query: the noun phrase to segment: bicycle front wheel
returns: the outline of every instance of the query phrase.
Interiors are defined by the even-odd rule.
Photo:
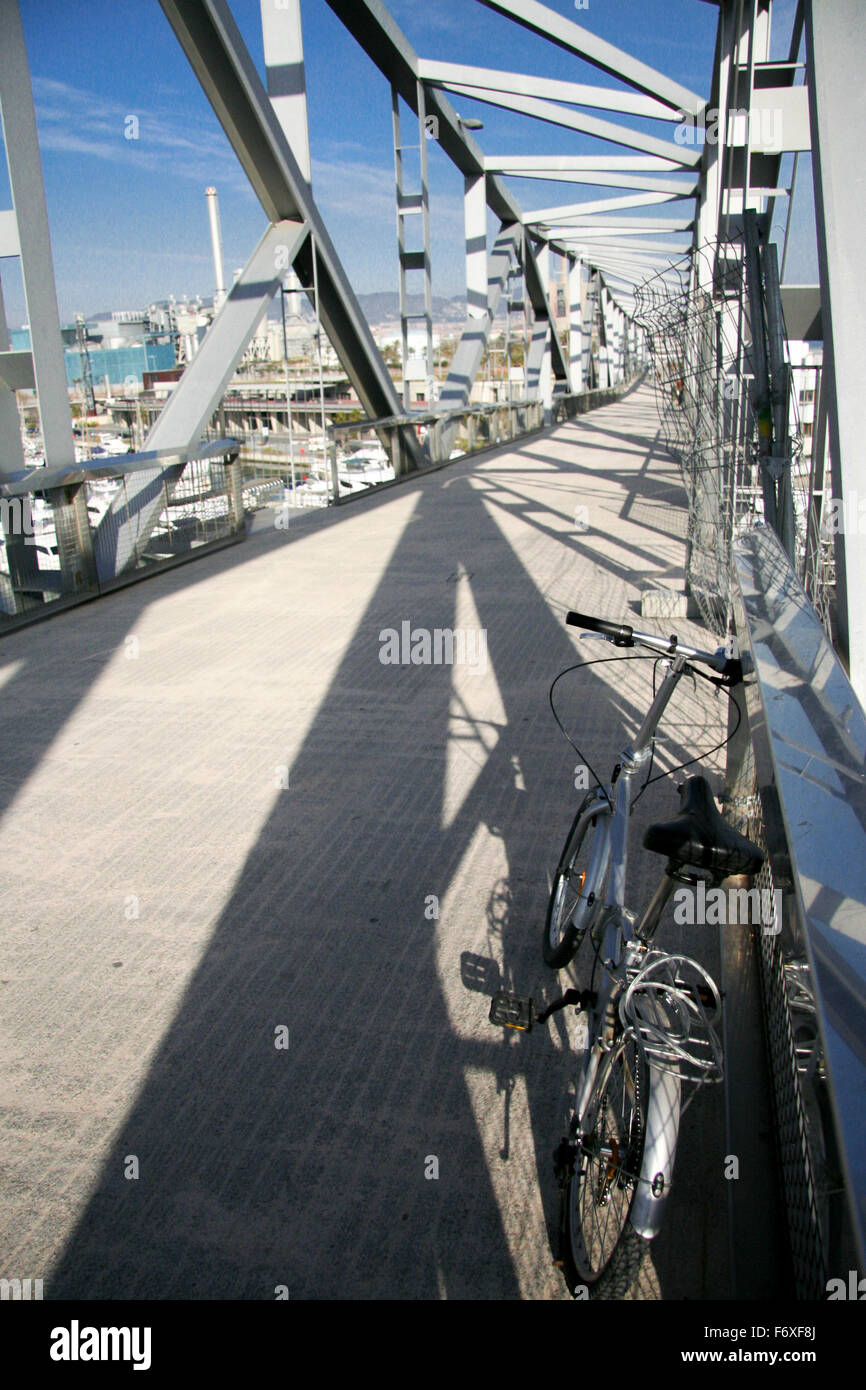
[[[649,1093],[649,1072],[642,1054],[632,1038],[625,1038],[609,1053],[587,1112],[587,1123],[577,1128],[570,1141],[563,1195],[563,1269],[572,1294],[583,1285],[592,1299],[622,1299],[635,1283],[649,1242],[635,1231],[628,1218],[637,1192],[645,1141],[645,1123]]]
[[[597,795],[594,791],[588,793],[578,810],[567,837],[556,872],[548,906],[543,939],[543,955],[546,964],[554,969],[564,968],[570,961],[580,945],[593,904],[591,900],[592,886],[587,883],[593,861],[593,850],[597,836],[601,833],[600,816],[584,817],[586,811]]]

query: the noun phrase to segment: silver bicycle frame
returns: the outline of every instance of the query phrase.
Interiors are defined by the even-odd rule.
[[[598,817],[591,858],[580,901],[583,905],[579,927],[587,913],[586,902],[593,901],[586,925],[591,930],[601,911],[606,915],[600,955],[608,976],[589,1021],[584,1078],[576,1111],[580,1130],[587,1116],[605,1047],[599,1036],[609,1006],[625,981],[628,968],[638,960],[641,939],[650,939],[673,888],[673,879],[665,875],[638,928],[633,932],[624,906],[629,824],[635,780],[650,756],[654,733],[682,675],[691,651],[679,650],[671,658],[670,665],[632,744],[621,755],[620,771],[609,800],[600,797],[587,808],[586,818]],[[660,1073],[653,1076],[646,1118],[646,1135],[640,1176],[630,1216],[631,1225],[645,1238],[652,1238],[659,1230],[672,1178],[680,1116],[680,1079],[673,1075]],[[603,907],[599,894],[607,867],[611,868]],[[578,915],[579,903],[571,919]]]

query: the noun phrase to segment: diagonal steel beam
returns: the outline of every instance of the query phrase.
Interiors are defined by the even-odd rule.
[[[142,450],[185,454],[201,438],[256,327],[275,295],[287,265],[291,264],[309,233],[308,224],[284,219],[268,227],[242,273],[216,315],[197,352],[147,436]],[[94,553],[99,581],[114,579],[124,569],[135,564],[146,546],[170,492],[186,465],[158,466],[135,473],[113,500],[95,534]]]
[[[399,398],[322,219],[225,0],[159,0],[162,7],[251,184],[270,221],[289,219],[308,223],[313,237],[304,239],[294,266],[304,283],[313,284],[313,245],[315,249],[320,319],[369,417],[380,418],[401,413]],[[413,464],[421,462],[421,450],[411,429],[403,432],[404,446]]]
[[[559,46],[579,55],[595,66],[679,110],[697,115],[706,105],[704,99],[659,72],[535,0],[481,0],[487,7],[498,11]]]
[[[149,433],[143,446],[145,450],[182,449],[200,438],[214,413],[257,325],[279,289],[286,267],[294,262],[309,234],[308,223],[283,219],[267,228],[238,280],[234,285],[206,333],[200,347]]]
[[[547,292],[535,254],[530,233],[524,237],[524,270],[527,293],[537,322],[547,321],[549,327],[551,362],[554,378],[568,383],[570,379],[568,368],[563,349],[558,337],[555,322],[551,317]]]

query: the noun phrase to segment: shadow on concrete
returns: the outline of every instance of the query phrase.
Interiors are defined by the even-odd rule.
[[[558,1211],[550,1156],[565,1123],[572,1066],[562,1014],[548,1032],[519,1039],[476,1028],[493,978],[547,1000],[561,983],[540,965],[540,935],[551,872],[571,813],[564,783],[573,759],[548,719],[545,694],[552,675],[574,661],[574,646],[489,512],[487,494],[438,474],[415,483],[417,506],[347,647],[290,772],[290,790],[278,797],[223,911],[47,1287],[50,1298],[264,1298],[284,1285],[292,1298],[519,1298],[514,1244],[489,1163],[490,1124],[499,1130],[499,1161],[513,1161],[512,1099],[518,1082],[526,1089],[536,1181],[551,1229]],[[285,537],[253,537],[243,549],[226,551],[4,641],[0,657],[24,662],[6,685],[11,748],[1,785],[6,807],[150,602],[340,522],[336,513]],[[449,666],[382,665],[379,633],[408,619],[418,629],[465,627],[467,587],[487,643],[503,713],[474,712],[470,674],[456,682]],[[721,1283],[700,1245],[714,1225],[711,1193],[685,1185],[700,1209],[674,1228],[692,1235],[691,1255],[658,1242],[656,1266],[663,1297],[700,1297]],[[499,841],[502,869],[491,886],[474,880],[470,865],[481,838]],[[635,706],[587,673],[584,696],[633,720]],[[37,731],[15,699],[17,681],[44,689]],[[456,746],[478,767],[461,800],[452,795]],[[501,1109],[480,1111],[476,1075],[495,1076]],[[622,737],[605,719],[599,763],[607,770]],[[388,505],[393,494],[360,502],[347,515]],[[137,1182],[123,1177],[130,1154],[141,1164]],[[431,894],[439,898],[440,918],[424,916]],[[352,556],[346,555],[342,581],[352,587]],[[274,1047],[279,1027],[288,1029],[288,1049]],[[450,910],[467,936],[448,934]],[[638,898],[651,891],[634,866]],[[469,885],[474,906],[453,902]],[[591,555],[621,577],[623,567]]]

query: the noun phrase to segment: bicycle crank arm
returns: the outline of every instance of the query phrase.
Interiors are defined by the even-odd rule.
[[[597,993],[588,989],[579,990],[569,987],[561,997],[553,1002],[543,1011],[536,1016],[536,1021],[540,1023],[544,1022],[554,1013],[573,1004],[577,1012],[584,1011],[595,1006],[598,998]]]
[[[489,1020],[496,1025],[514,1028],[519,1031],[531,1031],[533,1022],[544,1023],[554,1013],[573,1004],[578,1012],[595,1006],[598,994],[594,991],[569,988],[560,998],[554,1001],[539,1013],[535,1012],[533,1000],[502,990],[497,991],[491,1002]]]

